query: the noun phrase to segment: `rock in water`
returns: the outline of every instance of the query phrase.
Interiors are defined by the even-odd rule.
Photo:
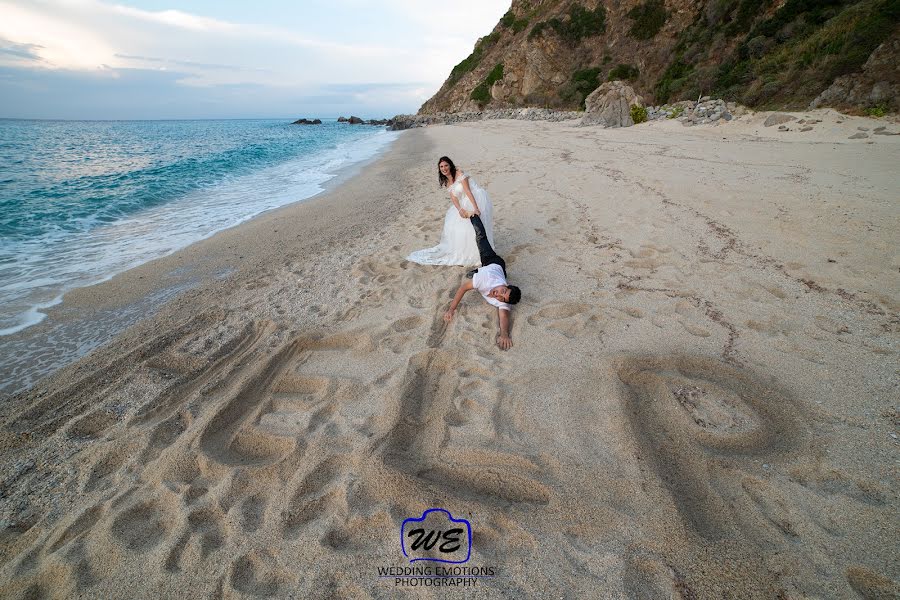
[[[780,125],[786,123],[790,121],[795,120],[795,117],[787,114],[781,113],[773,113],[768,117],[764,123],[764,127],[769,127],[775,125]]]
[[[585,114],[581,121],[580,125],[601,125],[614,128],[631,126],[635,124],[631,117],[631,105],[643,106],[643,98],[637,95],[631,87],[625,83],[619,80],[604,83],[591,93],[585,100],[586,109]]]
[[[355,124],[362,124],[364,123],[363,119],[360,118],[355,116],[351,116],[348,120],[347,122],[352,125]]]

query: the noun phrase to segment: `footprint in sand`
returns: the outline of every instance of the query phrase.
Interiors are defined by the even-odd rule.
[[[254,550],[239,556],[230,566],[227,581],[230,591],[255,597],[265,598],[272,597],[283,597],[296,578],[285,569],[279,565],[277,559],[266,551]]]
[[[588,330],[589,326],[595,323],[598,319],[597,315],[592,313],[589,305],[581,303],[553,302],[544,305],[537,311],[527,318],[529,325],[555,331],[568,338],[572,338]]]
[[[846,578],[851,588],[865,600],[895,599],[900,597],[900,584],[881,574],[874,572],[867,568],[860,566],[852,566],[846,570]]]
[[[145,500],[132,505],[121,512],[112,520],[111,531],[114,537],[125,549],[139,553],[147,552],[161,543],[173,528],[173,518],[168,510],[154,500]]]
[[[182,563],[193,565],[204,560],[211,554],[225,544],[224,525],[224,514],[221,509],[215,506],[206,506],[193,511],[188,515],[186,527],[169,553],[165,562],[165,568],[170,571],[180,571]]]

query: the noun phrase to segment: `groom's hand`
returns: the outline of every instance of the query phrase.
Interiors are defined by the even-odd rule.
[[[444,321],[449,323],[452,319],[455,311],[452,309],[446,311],[443,317]]]
[[[503,350],[509,350],[513,345],[511,338],[502,334],[498,336],[497,343],[498,347]]]

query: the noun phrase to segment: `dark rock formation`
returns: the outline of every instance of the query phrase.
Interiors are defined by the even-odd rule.
[[[292,124],[305,125],[318,125],[323,122],[319,119],[309,120],[305,118],[301,118],[293,122]]]
[[[342,123],[347,123],[353,125],[359,125],[386,126],[390,127],[393,122],[391,119],[377,119],[365,120],[355,116],[352,116],[348,118],[342,116],[337,119],[337,122]]]

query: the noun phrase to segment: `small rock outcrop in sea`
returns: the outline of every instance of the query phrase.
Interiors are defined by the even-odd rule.
[[[637,95],[632,87],[622,81],[617,80],[604,83],[587,96],[585,103],[586,109],[580,125],[600,125],[611,128],[626,127],[634,125],[631,115],[631,106],[644,106],[642,97]]]
[[[365,125],[384,126],[389,126],[393,123],[391,119],[375,119],[367,120],[354,116],[348,118],[342,116],[337,119],[337,123],[347,123],[353,125],[361,124]]]
[[[305,125],[318,125],[323,123],[320,119],[316,119],[310,120],[305,118],[301,118],[293,122],[292,124]]]

